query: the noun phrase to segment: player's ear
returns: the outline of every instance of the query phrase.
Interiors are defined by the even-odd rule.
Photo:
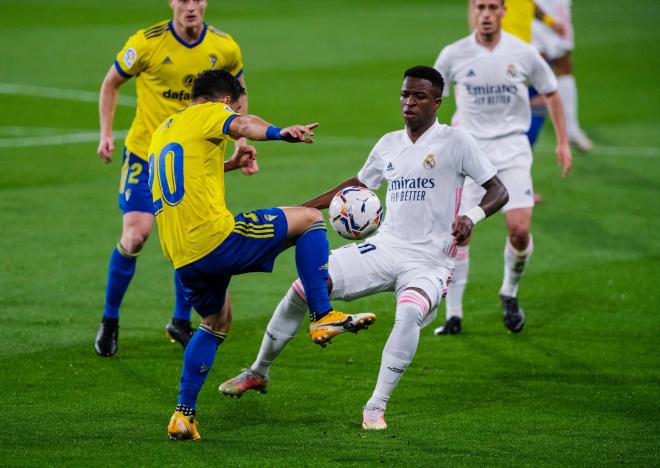
[[[436,97],[434,101],[435,103],[435,108],[436,112],[441,106],[442,104],[442,100],[439,96],[437,99]]]

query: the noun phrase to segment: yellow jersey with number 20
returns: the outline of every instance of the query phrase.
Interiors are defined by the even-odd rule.
[[[211,102],[191,106],[165,120],[154,132],[149,149],[149,184],[151,189],[161,245],[164,255],[178,268],[200,259],[218,247],[228,236],[234,227],[234,217],[225,204],[224,161],[230,121],[239,115],[223,103]]]

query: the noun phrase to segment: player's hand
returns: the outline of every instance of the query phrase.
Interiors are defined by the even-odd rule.
[[[562,177],[566,177],[568,174],[572,166],[573,157],[568,143],[559,143],[556,148],[557,163],[562,169]]]
[[[563,37],[567,33],[567,29],[566,28],[563,24],[559,23],[554,23],[551,27],[557,34]]]
[[[463,215],[459,216],[452,226],[452,235],[459,244],[470,238],[471,233],[473,228],[473,223],[471,219]]]
[[[107,164],[112,163],[112,154],[114,150],[114,138],[111,134],[110,136],[101,136],[98,148],[97,153],[102,161]]]
[[[284,128],[281,130],[280,134],[283,140],[288,142],[295,143],[303,142],[310,144],[314,141],[305,135],[313,136],[314,134],[313,129],[319,126],[319,122],[316,123],[306,125],[295,125]]]
[[[255,147],[248,144],[244,144],[241,146],[236,145],[235,151],[230,160],[231,164],[234,168],[239,168],[244,175],[251,175],[258,172],[258,165],[256,160],[257,152]]]

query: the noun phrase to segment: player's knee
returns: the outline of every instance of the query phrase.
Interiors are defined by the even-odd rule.
[[[231,310],[224,309],[216,314],[213,314],[203,317],[201,321],[201,325],[205,326],[215,332],[227,333],[230,327],[232,321],[232,317]]]
[[[324,220],[323,215],[321,211],[315,208],[306,208],[304,213],[306,224],[310,225],[319,221],[323,221]]]
[[[123,248],[132,254],[139,252],[143,247],[147,240],[149,236],[149,232],[144,230],[136,229],[127,229],[123,234],[121,240],[121,244]]]
[[[512,246],[518,250],[524,250],[528,246],[529,242],[529,231],[526,227],[522,226],[513,226],[509,231],[509,238]]]

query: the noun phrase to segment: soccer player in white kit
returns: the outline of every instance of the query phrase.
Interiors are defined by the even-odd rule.
[[[593,144],[580,126],[578,116],[578,101],[576,80],[573,74],[573,68],[571,52],[574,48],[574,37],[571,13],[571,0],[536,0],[537,4],[563,27],[562,34],[546,22],[536,19],[532,22],[532,43],[551,64],[557,76],[559,93],[565,110],[567,131],[571,143],[579,150],[586,152],[592,150]]]
[[[531,173],[532,155],[530,144],[525,134],[530,124],[530,109],[527,85],[531,84],[544,96],[555,130],[557,140],[556,153],[563,177],[567,175],[572,163],[561,100],[557,92],[557,81],[551,69],[535,48],[512,35],[501,30],[501,20],[505,13],[504,0],[472,0],[477,29],[472,34],[444,48],[439,55],[434,66],[443,76],[447,83],[453,82],[456,98],[458,125],[470,133],[498,171],[498,176],[509,192],[509,200],[503,210],[508,233],[504,253],[504,277],[500,292],[505,326],[514,333],[521,332],[525,317],[517,302],[518,283],[533,250],[530,228],[534,203]],[[456,254],[455,265],[446,300],[447,318],[445,325],[435,330],[435,334],[453,334],[461,332],[462,302],[469,266],[469,238],[460,243]],[[484,190],[478,184],[468,178],[464,187],[461,210],[469,210],[480,200]]]
[[[386,210],[385,220],[377,234],[360,244],[350,244],[331,252],[329,264],[331,298],[351,300],[384,291],[396,291],[396,317],[394,326],[383,351],[381,365],[375,391],[363,410],[363,428],[368,429],[386,429],[384,413],[388,400],[416,352],[421,328],[433,321],[451,270],[457,242],[470,236],[473,225],[501,208],[507,202],[507,192],[496,175],[496,171],[473,139],[466,131],[439,124],[436,115],[440,105],[444,82],[440,74],[431,67],[418,66],[405,71],[400,103],[406,129],[385,134],[377,143],[357,176],[350,179],[303,205],[320,209],[328,207],[334,194],[345,187],[359,186],[377,189],[383,181],[387,181]],[[297,279],[277,307],[265,333],[258,356],[252,366],[220,386],[220,392],[237,397],[249,389],[265,391],[269,369],[276,357],[297,331],[306,313],[305,290]],[[466,174],[484,189],[485,194],[479,204],[462,216],[458,215],[463,184]]]

